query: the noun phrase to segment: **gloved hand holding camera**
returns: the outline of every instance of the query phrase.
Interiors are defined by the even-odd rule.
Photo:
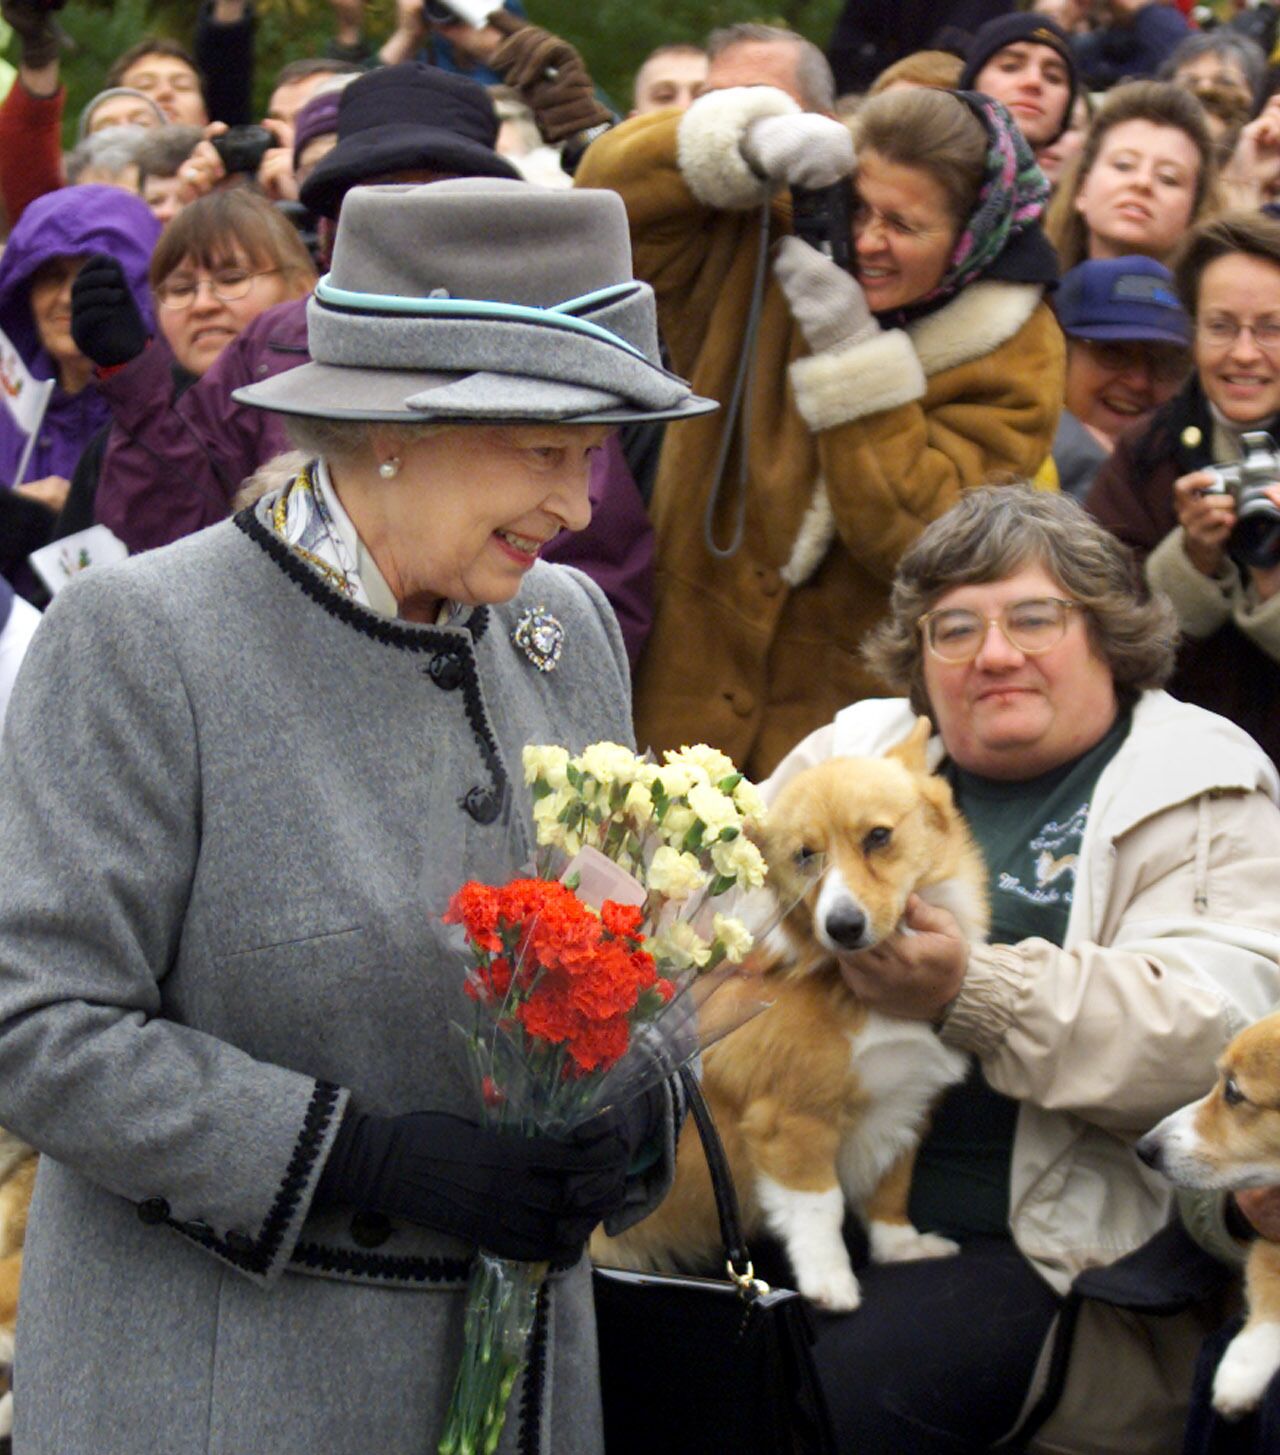
[[[867,303],[862,287],[852,274],[810,245],[793,236],[782,239],[776,250],[773,269],[787,299],[793,316],[814,353],[832,351],[867,341],[881,331]]]
[[[339,1204],[382,1214],[449,1233],[499,1256],[526,1261],[575,1262],[595,1225],[623,1206],[628,1168],[635,1153],[658,1129],[665,1101],[661,1086],[620,1108],[608,1110],[561,1139],[500,1131],[446,1113],[426,1111],[387,1117],[348,1108],[315,1194],[315,1207]]]
[[[748,126],[740,147],[744,159],[757,174],[781,185],[818,189],[837,184],[852,175],[856,159],[851,135],[847,127],[833,118],[815,113],[799,112],[757,118]]]

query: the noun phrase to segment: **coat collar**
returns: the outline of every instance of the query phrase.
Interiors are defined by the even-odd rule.
[[[1016,335],[1026,324],[1040,304],[1045,291],[1043,285],[983,280],[969,285],[943,307],[909,324],[907,330],[926,377],[988,356]]]

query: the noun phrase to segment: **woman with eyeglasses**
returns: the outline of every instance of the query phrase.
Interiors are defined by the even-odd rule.
[[[1182,390],[1154,416],[1149,426],[1123,439],[1087,497],[1089,511],[1139,553],[1148,581],[1174,601],[1183,635],[1171,692],[1222,713],[1252,733],[1276,763],[1280,763],[1280,551],[1269,551],[1238,530],[1238,504],[1232,493],[1218,491],[1207,467],[1241,460],[1246,432],[1266,432],[1280,443],[1280,220],[1240,211],[1204,224],[1191,234],[1175,272],[1176,287],[1194,323],[1194,372]],[[1258,503],[1265,518],[1271,504],[1280,527],[1280,485],[1264,484]]]
[[[930,1455],[1026,1445],[1015,1433],[1037,1368],[1069,1320],[1057,1317],[1077,1275],[1124,1258],[1166,1227],[1173,1193],[1132,1155],[1131,1141],[1213,1081],[1215,1058],[1235,1030],[1270,1009],[1279,994],[1280,783],[1268,759],[1237,725],[1160,691],[1173,663],[1177,627],[1169,603],[1134,577],[1127,551],[1069,498],[1011,485],[974,490],[924,531],[898,566],[888,618],[866,649],[878,677],[906,696],[856,702],[795,748],[764,787],[769,799],[797,771],[827,758],[881,753],[906,737],[920,713],[933,721],[928,765],[948,781],[988,864],[992,927],[987,944],[966,942],[944,902],[909,901],[904,932],[839,960],[843,978],[869,1008],[933,1024],[942,1042],[975,1058],[969,1078],[939,1102],[915,1164],[909,1209],[913,1225],[959,1243],[955,1257],[859,1267],[863,1308],[819,1320],[816,1353],[842,1449]],[[1202,1324],[1197,1311],[1151,1320],[1085,1300],[1070,1350],[1066,1390],[1034,1448],[1158,1455],[1177,1449]]]
[[[224,348],[267,308],[306,295],[316,282],[313,263],[295,228],[278,208],[250,188],[236,187],[212,193],[187,206],[166,227],[151,258],[149,274],[160,338],[152,339],[125,278],[110,256],[92,257],[80,274],[72,298],[72,329],[87,355],[107,362],[95,371],[113,418],[116,448],[113,469],[98,488],[106,435],[83,458],[55,535],[63,536],[97,521],[108,526],[134,553],[172,540],[164,498],[139,483],[150,480],[155,456],[164,452],[158,428],[169,405],[213,364]],[[112,384],[113,376],[127,365],[127,376]],[[137,472],[128,467],[134,457],[140,461]]]
[[[1067,272],[1054,298],[1054,309],[1067,342],[1065,405],[1054,440],[1052,457],[1060,489],[1079,500],[1084,497],[1122,433],[1143,423],[1176,393],[1190,371],[1191,322],[1174,293],[1172,276],[1164,266],[1143,255],[1086,261]]]

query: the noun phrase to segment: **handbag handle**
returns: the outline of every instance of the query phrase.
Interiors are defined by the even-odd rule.
[[[742,1230],[740,1210],[732,1175],[717,1128],[698,1079],[687,1063],[680,1068],[679,1075],[686,1099],[702,1143],[712,1183],[728,1274],[744,1297],[750,1299],[770,1292],[770,1285],[756,1277]]]

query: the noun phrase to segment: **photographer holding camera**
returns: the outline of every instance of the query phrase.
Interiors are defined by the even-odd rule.
[[[1176,288],[1195,325],[1194,374],[1176,397],[1158,411],[1148,426],[1125,436],[1099,475],[1086,503],[1099,520],[1139,553],[1150,585],[1169,594],[1178,613],[1183,639],[1171,692],[1229,717],[1253,735],[1276,763],[1280,763],[1280,452],[1275,441],[1280,440],[1280,220],[1240,211],[1201,225],[1192,232],[1175,271]]]

